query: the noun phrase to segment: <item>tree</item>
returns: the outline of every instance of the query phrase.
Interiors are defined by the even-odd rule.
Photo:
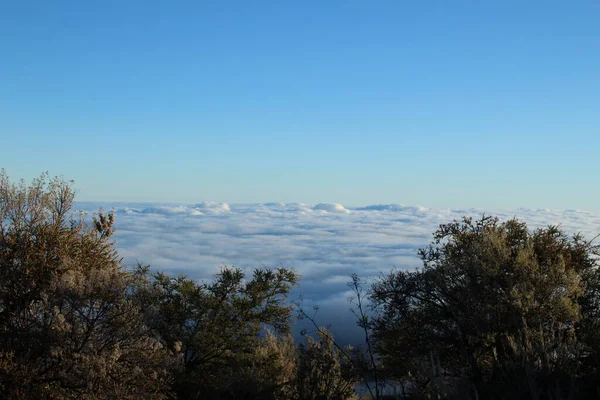
[[[43,175],[29,186],[23,182],[12,184],[3,170],[0,174],[0,396],[7,398],[48,398],[61,399],[164,398],[167,380],[164,364],[167,353],[144,323],[141,306],[132,293],[138,282],[122,265],[110,239],[114,228],[114,215],[99,213],[91,226],[85,225],[83,215],[73,215],[73,191],[69,183]]]
[[[238,374],[234,378],[231,386],[233,398],[259,399],[266,400],[292,400],[297,399],[297,369],[298,356],[297,347],[292,335],[288,333],[284,334],[275,334],[270,330],[266,330],[265,334],[253,348],[250,356],[239,365]]]
[[[585,359],[597,357],[599,301],[598,290],[597,246],[577,235],[570,238],[558,227],[552,226],[530,232],[524,222],[513,220],[500,223],[497,219],[485,216],[478,220],[468,218],[443,225],[435,232],[432,244],[419,252],[424,268],[416,271],[395,271],[381,278],[372,288],[371,299],[380,313],[373,326],[378,351],[386,368],[400,379],[414,379],[424,363],[437,370],[436,380],[449,383],[465,378],[482,394],[491,387],[501,391],[518,381],[523,382],[523,374],[534,374],[536,385],[547,391],[562,378],[593,374],[592,369],[578,362]],[[431,377],[424,376],[423,386],[431,386]]]
[[[174,389],[180,399],[214,398],[231,392],[240,375],[253,361],[254,351],[260,344],[260,334],[266,326],[271,326],[278,333],[289,333],[291,306],[284,301],[298,278],[294,271],[282,267],[275,269],[263,268],[254,270],[252,278],[246,280],[246,275],[241,269],[225,267],[211,283],[198,282],[183,276],[172,278],[163,273],[146,274],[146,298],[150,299],[146,313],[148,324],[157,332],[165,346],[180,352],[182,359],[179,370],[175,372]]]
[[[306,344],[302,344],[299,349],[296,384],[298,400],[317,400],[321,399],[334,400],[348,400],[356,398],[354,390],[360,379],[358,372],[353,362],[338,348],[330,331],[325,328],[320,328],[317,332],[317,339],[306,335]],[[347,349],[345,353],[349,353],[352,349]]]

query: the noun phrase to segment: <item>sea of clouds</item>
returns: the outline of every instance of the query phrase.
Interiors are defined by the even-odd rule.
[[[497,216],[504,220],[516,217],[527,222],[531,228],[559,224],[569,233],[579,232],[590,239],[600,233],[600,215],[576,210],[521,209],[509,210],[447,209],[432,209],[394,204],[350,208],[339,204],[321,203],[313,206],[299,203],[231,204],[206,202],[190,205],[174,204],[124,203],[77,203],[77,208],[92,213],[101,208],[107,211],[114,210],[116,217],[116,245],[125,263],[132,265],[140,262],[173,274],[185,274],[199,280],[210,280],[224,264],[248,269],[264,266],[275,267],[282,265],[295,268],[301,276],[301,283],[294,293],[294,298],[302,295],[307,309],[319,304],[318,321],[324,325],[331,324],[341,341],[352,342],[359,340],[360,334],[355,327],[347,299],[350,294],[346,285],[354,272],[367,281],[393,269],[413,269],[421,265],[416,251],[430,242],[432,233],[439,225],[467,215],[477,217],[483,214]]]

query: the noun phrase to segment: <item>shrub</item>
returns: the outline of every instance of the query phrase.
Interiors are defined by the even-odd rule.
[[[122,267],[110,238],[113,232],[114,215],[99,213],[91,227],[85,224],[82,216],[73,215],[73,191],[69,183],[43,175],[29,186],[23,182],[12,184],[3,170],[0,174],[0,394],[5,398],[92,398],[96,399],[131,398],[164,398],[167,376],[163,363],[167,353],[145,325],[139,302],[129,294],[138,282]]]
[[[468,380],[483,397],[504,398],[523,396],[532,386],[525,382],[535,382],[536,391],[543,394],[568,392],[574,380],[579,388],[586,386],[586,380],[597,378],[600,303],[597,260],[598,247],[578,235],[569,238],[560,228],[553,226],[531,232],[523,222],[512,220],[500,223],[497,218],[485,217],[475,221],[469,218],[443,225],[434,234],[434,243],[419,252],[424,266],[418,271],[395,271],[379,280],[373,287],[371,298],[380,313],[374,326],[377,348],[387,369],[399,379],[414,379],[422,364],[434,355],[440,359],[436,379],[445,385]],[[424,385],[430,387],[431,380],[424,376]]]

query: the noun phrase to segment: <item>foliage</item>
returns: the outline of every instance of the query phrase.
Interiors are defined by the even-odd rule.
[[[246,398],[280,400],[292,400],[297,398],[296,378],[298,357],[296,344],[291,334],[276,334],[268,329],[265,334],[253,349],[252,354],[239,369],[239,374],[232,379],[231,390],[235,398]]]
[[[359,376],[351,360],[347,359],[338,348],[335,343],[332,335],[327,329],[321,328],[316,339],[306,335],[306,344],[300,345],[296,386],[299,400],[314,400],[318,399],[337,400],[345,400],[354,398],[354,389],[359,380]]]
[[[434,234],[434,243],[419,252],[424,268],[416,271],[395,271],[380,279],[372,288],[371,298],[380,313],[375,323],[377,349],[387,369],[400,379],[410,380],[416,385],[431,387],[432,377],[418,374],[433,354],[440,361],[436,379],[445,384],[468,379],[481,395],[500,398],[529,376],[544,394],[571,378],[597,376],[593,365],[597,365],[599,332],[597,247],[577,234],[570,239],[559,227],[553,226],[531,232],[523,222],[512,220],[501,223],[495,218],[485,216],[478,220],[468,218],[441,226]]]
[[[285,301],[297,277],[293,271],[285,268],[271,269],[266,268],[254,270],[252,278],[248,280],[241,269],[224,267],[212,283],[199,283],[183,276],[172,278],[163,273],[148,274],[146,270],[142,272],[147,281],[144,296],[150,300],[146,313],[148,323],[157,333],[166,346],[181,353],[182,361],[179,370],[175,372],[174,388],[179,398],[191,399],[212,398],[229,391],[236,378],[251,360],[255,348],[260,345],[260,332],[267,324],[280,333],[288,333],[291,308]]]
[[[290,334],[278,335],[269,330],[254,348],[251,356],[246,360],[245,367],[240,369],[237,377],[233,377],[229,390],[233,398],[242,398],[284,400],[355,400],[354,389],[358,381],[358,376],[353,364],[336,348],[332,334],[323,327],[316,338],[306,335],[306,342],[297,346]]]
[[[11,183],[3,170],[0,174],[0,398],[29,399],[168,399],[355,400],[355,389],[361,379],[373,399],[386,399],[381,390],[389,379],[401,384],[412,399],[581,399],[600,398],[600,276],[598,246],[578,235],[569,238],[557,225],[532,231],[518,219],[504,222],[485,216],[478,220],[468,218],[439,226],[431,245],[419,251],[424,268],[414,271],[393,271],[377,280],[368,292],[358,275],[351,276],[352,311],[366,339],[364,348],[341,347],[328,329],[322,327],[296,303],[299,318],[308,319],[316,329],[316,337],[306,336],[306,342],[297,346],[290,332],[292,306],[287,299],[299,276],[291,268],[256,268],[250,275],[238,268],[224,267],[212,282],[199,282],[184,276],[173,277],[140,265],[134,271],[123,267],[112,240],[115,214],[99,212],[88,226],[84,215],[73,213],[74,194],[70,183],[44,175],[30,183]]]
[[[122,268],[110,239],[113,232],[114,216],[100,213],[91,228],[85,225],[82,216],[72,216],[73,192],[68,183],[43,176],[28,186],[23,182],[11,184],[3,170],[0,174],[0,396],[7,398],[107,398],[162,398],[167,378],[163,364],[167,354],[144,324],[140,304],[127,294],[136,284],[134,277]]]
[[[320,398],[354,398],[354,391],[361,382],[371,398],[379,399],[382,387],[386,386],[386,382],[380,378],[377,362],[377,357],[372,346],[372,320],[367,311],[366,299],[367,293],[364,282],[354,273],[347,285],[354,294],[348,299],[352,305],[350,310],[356,319],[357,326],[362,329],[365,335],[365,346],[349,346],[343,347],[336,342],[330,329],[320,326],[317,322],[316,317],[319,310],[318,306],[313,306],[313,312],[308,313],[303,304],[302,297],[296,302],[297,320],[306,320],[314,327],[318,340],[307,335],[307,346],[301,346],[300,361],[305,368],[297,373],[302,383],[298,385],[298,394],[309,397],[316,396]],[[302,334],[306,336],[307,330],[303,329]]]

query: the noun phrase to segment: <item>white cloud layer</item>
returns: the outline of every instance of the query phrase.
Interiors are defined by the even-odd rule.
[[[286,265],[295,268],[303,278],[296,294],[302,293],[308,306],[319,303],[322,323],[340,327],[352,325],[352,317],[348,312],[346,283],[353,272],[368,279],[394,268],[406,269],[421,266],[415,252],[430,242],[432,233],[441,224],[466,215],[479,216],[484,213],[498,216],[502,219],[517,217],[527,222],[531,228],[560,223],[567,232],[580,232],[590,239],[600,232],[600,215],[574,210],[521,209],[500,211],[433,209],[406,206],[397,204],[347,208],[340,204],[323,203],[312,206],[300,203],[234,204],[205,202],[193,205],[133,203],[78,203],[77,207],[90,212],[114,209],[116,213],[116,243],[120,254],[129,265],[138,261],[175,274],[183,273],[197,279],[210,279],[223,264],[246,268]]]

